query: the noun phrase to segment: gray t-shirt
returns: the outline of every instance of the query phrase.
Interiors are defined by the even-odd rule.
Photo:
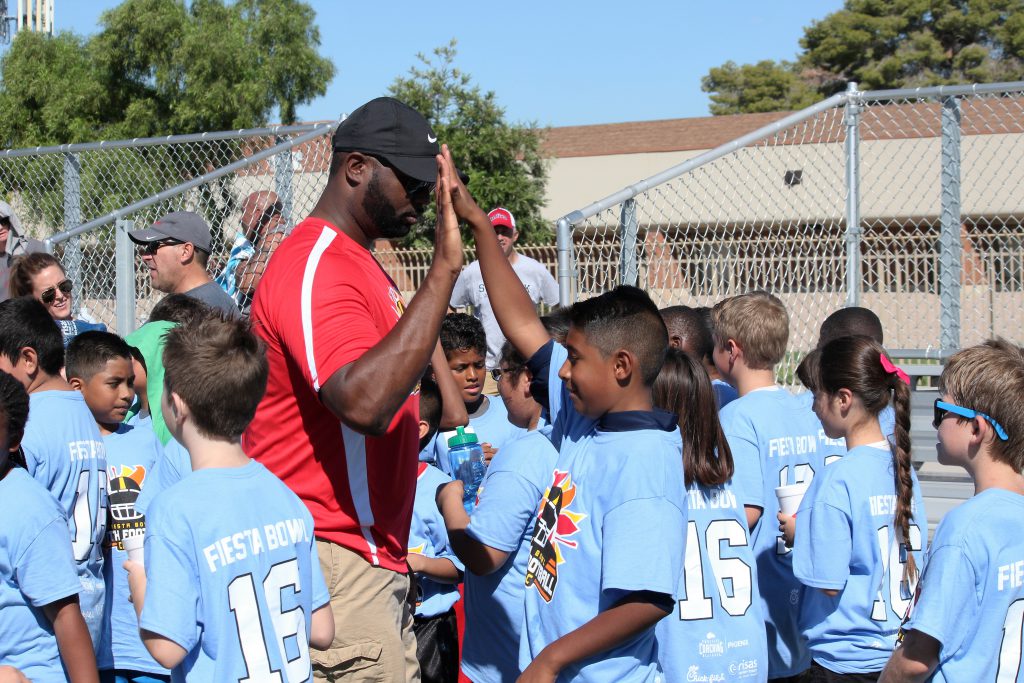
[[[489,370],[497,367],[500,354],[505,338],[496,321],[482,277],[479,262],[475,260],[463,270],[456,282],[450,302],[453,309],[469,305],[473,306],[473,314],[482,322],[487,340],[487,352],[486,365]],[[512,266],[517,275],[535,304],[542,302],[550,306],[557,305],[559,301],[559,291],[557,283],[545,266],[533,259],[519,254]]]
[[[209,282],[187,291],[184,294],[201,301],[228,314],[233,318],[238,318],[240,315],[236,302],[214,281]]]

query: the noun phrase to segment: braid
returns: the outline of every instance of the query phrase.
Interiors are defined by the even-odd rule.
[[[917,576],[917,569],[910,542],[910,527],[912,519],[913,483],[912,474],[910,431],[910,390],[908,385],[895,375],[891,375],[895,421],[893,456],[897,502],[894,524],[900,542],[907,545],[907,561],[904,568],[903,580],[914,581]]]

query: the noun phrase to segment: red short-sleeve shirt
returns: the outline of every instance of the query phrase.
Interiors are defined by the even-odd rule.
[[[382,437],[363,436],[341,423],[319,400],[318,391],[333,373],[362,356],[394,327],[405,307],[397,287],[368,251],[325,220],[309,218],[299,224],[275,252],[261,280],[251,308],[254,331],[266,342],[269,370],[267,392],[242,440],[246,452],[282,479],[306,503],[314,519],[316,536],[351,549],[373,564],[401,572],[407,571],[405,559],[417,475],[418,403],[415,393],[409,396]]]

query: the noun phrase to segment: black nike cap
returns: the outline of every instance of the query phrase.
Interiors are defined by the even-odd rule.
[[[388,97],[380,97],[366,103],[355,110],[339,125],[334,134],[332,144],[334,151],[356,151],[384,158],[405,175],[424,182],[433,182],[437,175],[437,163],[435,157],[441,152],[437,138],[426,119],[417,111],[396,99]]]

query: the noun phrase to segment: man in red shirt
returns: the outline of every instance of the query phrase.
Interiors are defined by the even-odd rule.
[[[454,173],[448,153],[441,156],[436,137],[424,117],[395,99],[379,97],[359,108],[336,129],[328,183],[314,210],[279,246],[265,271],[250,311],[255,332],[265,340],[270,369],[267,391],[243,440],[245,451],[281,478],[308,506],[314,518],[317,546],[335,617],[336,637],[329,651],[311,651],[315,680],[419,681],[411,614],[406,601],[409,589],[406,553],[417,471],[418,418],[417,387],[439,337],[440,325],[463,260],[458,223],[451,204]],[[416,224],[437,182],[438,220],[432,266],[413,300],[407,307],[395,285],[369,250],[375,239],[402,237]]]

